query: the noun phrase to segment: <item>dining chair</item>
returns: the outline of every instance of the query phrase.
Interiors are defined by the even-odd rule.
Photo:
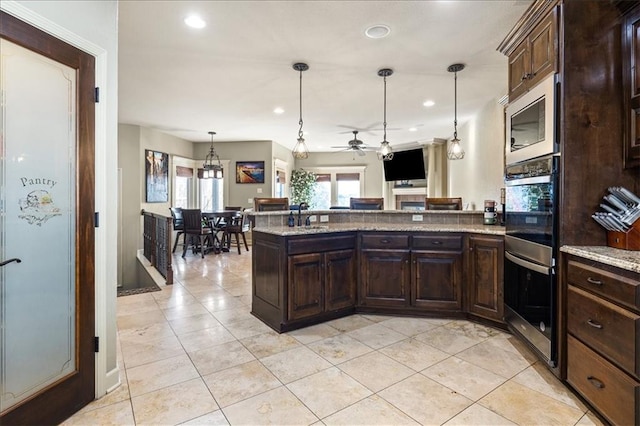
[[[203,226],[202,214],[200,209],[183,209],[182,212],[184,224],[185,242],[182,257],[185,257],[187,249],[191,247],[194,253],[199,249],[202,257],[204,259],[205,242],[209,242],[210,245],[213,246],[212,229],[208,226]]]
[[[383,198],[358,198],[350,197],[350,209],[355,210],[383,210],[384,202]]]
[[[186,244],[186,236],[184,233],[184,225],[182,213],[182,208],[178,207],[170,207],[170,210],[173,222],[173,230],[177,232],[175,239],[174,245],[171,253],[175,253],[176,248],[178,244],[180,236],[183,235],[183,243],[182,245]]]
[[[237,246],[238,254],[241,254],[240,236],[241,235],[246,251],[249,251],[248,245],[246,239],[245,232],[250,231],[250,223],[247,215],[241,212],[240,214],[230,219],[230,220],[224,230],[223,242],[224,241],[228,250],[230,250],[231,245]],[[235,243],[232,242],[232,236],[235,236]]]
[[[462,210],[462,197],[444,198],[433,198],[427,197],[425,200],[425,210]]]

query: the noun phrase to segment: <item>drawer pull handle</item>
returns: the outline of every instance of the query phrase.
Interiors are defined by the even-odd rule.
[[[432,244],[435,245],[441,245],[444,243],[441,241],[432,241]]]
[[[592,376],[588,376],[587,379],[592,385],[599,389],[603,389],[605,386],[603,382],[599,380]]]
[[[599,323],[592,321],[592,319],[588,319],[587,322],[589,325],[593,327],[598,329],[602,329],[603,327],[603,325]]]
[[[603,282],[601,280],[597,280],[590,277],[588,277],[587,280],[588,283],[596,285],[603,285]]]
[[[391,241],[387,239],[382,239],[379,241],[383,244],[387,244]]]

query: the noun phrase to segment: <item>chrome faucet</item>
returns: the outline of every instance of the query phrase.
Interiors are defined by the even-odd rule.
[[[303,209],[307,209],[308,207],[307,203],[303,202],[301,202],[298,207],[299,207],[298,212],[298,217],[297,224],[298,226],[302,226],[302,217],[301,213]]]

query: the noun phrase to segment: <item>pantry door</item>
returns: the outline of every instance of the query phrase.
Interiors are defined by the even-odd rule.
[[[95,398],[94,307],[94,57],[27,24],[4,12],[0,12],[0,269],[0,424],[57,424]]]

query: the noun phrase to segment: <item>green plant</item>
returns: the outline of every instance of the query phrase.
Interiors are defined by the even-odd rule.
[[[315,191],[316,183],[316,175],[312,172],[301,169],[297,169],[292,171],[290,186],[291,190],[291,204],[299,204],[303,202],[307,203],[311,208],[311,205]]]

